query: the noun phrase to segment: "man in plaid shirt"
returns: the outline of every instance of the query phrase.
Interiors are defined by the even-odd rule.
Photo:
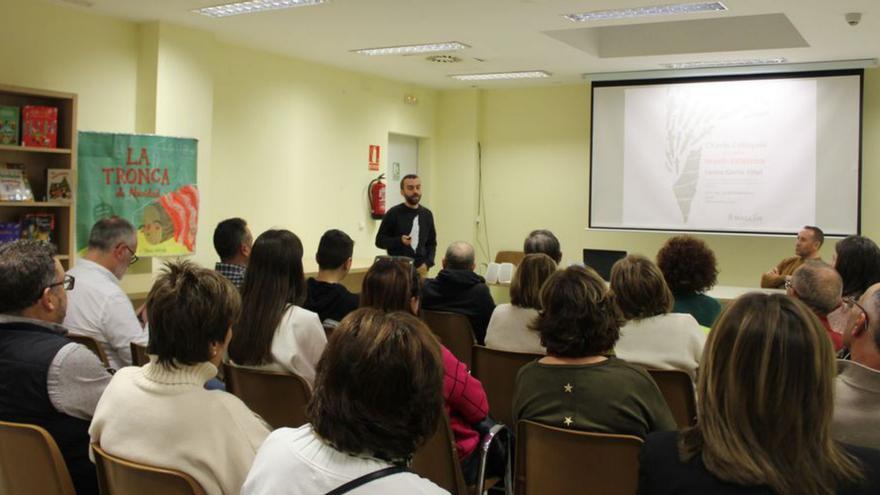
[[[213,239],[215,249],[221,261],[215,264],[215,270],[228,279],[240,290],[243,284],[249,257],[253,242],[253,237],[247,225],[246,221],[240,218],[230,218],[219,223],[215,229]]]

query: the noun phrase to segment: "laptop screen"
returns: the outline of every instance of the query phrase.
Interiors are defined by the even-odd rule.
[[[627,256],[627,251],[591,249],[583,249],[583,260],[585,265],[594,269],[605,281],[609,281],[611,269],[615,262]]]

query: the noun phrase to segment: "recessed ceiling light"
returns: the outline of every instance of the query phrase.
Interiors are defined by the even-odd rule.
[[[456,41],[448,41],[450,42],[430,43],[426,44],[410,45],[370,48],[352,50],[353,52],[369,56],[392,55],[404,55],[454,51],[470,48],[470,46]]]
[[[250,0],[241,2],[231,3],[208,7],[193,10],[193,12],[212,17],[222,17],[260,12],[264,11],[306,6],[324,4],[328,0]]]
[[[457,80],[468,81],[498,80],[513,79],[547,78],[552,75],[545,71],[519,71],[517,72],[483,73],[481,74],[466,74],[450,75],[449,77]]]
[[[712,2],[688,3],[615,9],[593,11],[581,13],[564,15],[565,18],[574,22],[580,22],[623,19],[642,17],[675,15],[686,14],[724,11],[728,10],[724,3],[717,1]]]
[[[746,59],[715,61],[699,61],[659,64],[667,69],[685,69],[702,68],[727,67],[765,65],[781,64],[786,63],[786,59],[782,57],[765,59]]]

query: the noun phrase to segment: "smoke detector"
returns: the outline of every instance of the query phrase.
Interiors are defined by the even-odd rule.
[[[461,59],[457,57],[450,55],[443,54],[439,55],[435,55],[426,57],[426,60],[435,63],[447,64],[452,63],[456,63],[461,61]]]

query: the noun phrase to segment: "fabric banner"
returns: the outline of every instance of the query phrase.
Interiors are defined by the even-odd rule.
[[[87,247],[90,229],[97,220],[114,215],[127,219],[138,229],[138,256],[160,256],[189,254],[194,253],[198,219],[199,196],[196,184],[197,172],[197,140],[189,138],[86,132],[80,132],[78,148],[78,179],[76,221],[76,241],[78,253]]]

